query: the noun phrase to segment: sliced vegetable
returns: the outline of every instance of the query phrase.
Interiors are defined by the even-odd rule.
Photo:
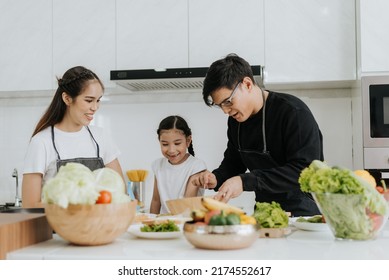
[[[316,215],[314,216],[306,218],[304,217],[299,217],[296,221],[296,222],[300,222],[315,223],[325,223],[325,221],[322,215]]]
[[[169,221],[162,223],[157,223],[148,225],[144,225],[144,226],[140,228],[140,231],[145,232],[173,232],[178,231],[180,230],[178,226],[176,225],[174,221],[169,220]]]

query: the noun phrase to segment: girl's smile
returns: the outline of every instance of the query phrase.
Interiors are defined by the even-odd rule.
[[[185,137],[182,131],[175,129],[170,129],[168,130],[162,130],[159,138],[161,149],[162,154],[166,157],[171,164],[175,165],[179,164],[183,162],[188,158],[189,154],[187,153],[187,149],[191,141],[191,137]]]

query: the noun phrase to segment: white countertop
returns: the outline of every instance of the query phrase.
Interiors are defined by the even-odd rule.
[[[371,259],[378,260],[389,259],[389,222],[375,240],[363,241],[352,241],[336,240],[330,231],[322,231],[318,232],[293,229],[291,234],[282,238],[258,238],[251,247],[237,250],[206,250],[194,248],[183,235],[177,239],[155,240],[138,238],[127,232],[122,235],[111,244],[100,246],[79,246],[73,245],[56,235],[50,240],[8,253],[6,258],[11,260],[20,259],[27,260],[32,259],[71,260],[121,260],[125,259],[132,260],[187,260],[202,259],[217,260],[252,259],[287,260],[332,260]]]

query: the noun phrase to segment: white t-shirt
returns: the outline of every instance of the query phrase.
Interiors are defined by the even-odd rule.
[[[23,174],[34,173],[39,173],[43,174],[43,184],[49,179],[55,176],[57,172],[56,162],[57,156],[52,142],[51,127],[48,127],[32,137],[28,147],[27,152],[25,157]],[[97,157],[97,147],[86,127],[83,127],[79,132],[64,132],[54,127],[54,132],[55,144],[61,159],[70,159],[84,157]],[[88,126],[92,134],[99,146],[99,154],[105,165],[116,159],[121,154],[119,150],[112,140],[110,136],[106,134],[102,128],[94,126]]]
[[[176,199],[184,197],[185,192],[187,183],[190,176],[206,169],[206,165],[204,161],[201,160],[190,155],[183,163],[176,165],[171,165],[166,158],[162,158],[158,159],[153,162],[151,167],[157,181],[157,187],[159,192],[161,203],[161,208],[160,213],[162,214],[169,213],[169,210],[166,204],[166,200]],[[199,189],[198,195],[202,195],[204,191],[203,189]]]

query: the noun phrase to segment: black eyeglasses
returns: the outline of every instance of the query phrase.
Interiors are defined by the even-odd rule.
[[[233,105],[233,103],[231,102],[238,88],[241,83],[240,81],[235,87],[232,92],[230,96],[226,99],[220,103],[218,104],[217,104],[213,102],[212,101],[211,105],[222,109],[224,107],[229,107]]]

